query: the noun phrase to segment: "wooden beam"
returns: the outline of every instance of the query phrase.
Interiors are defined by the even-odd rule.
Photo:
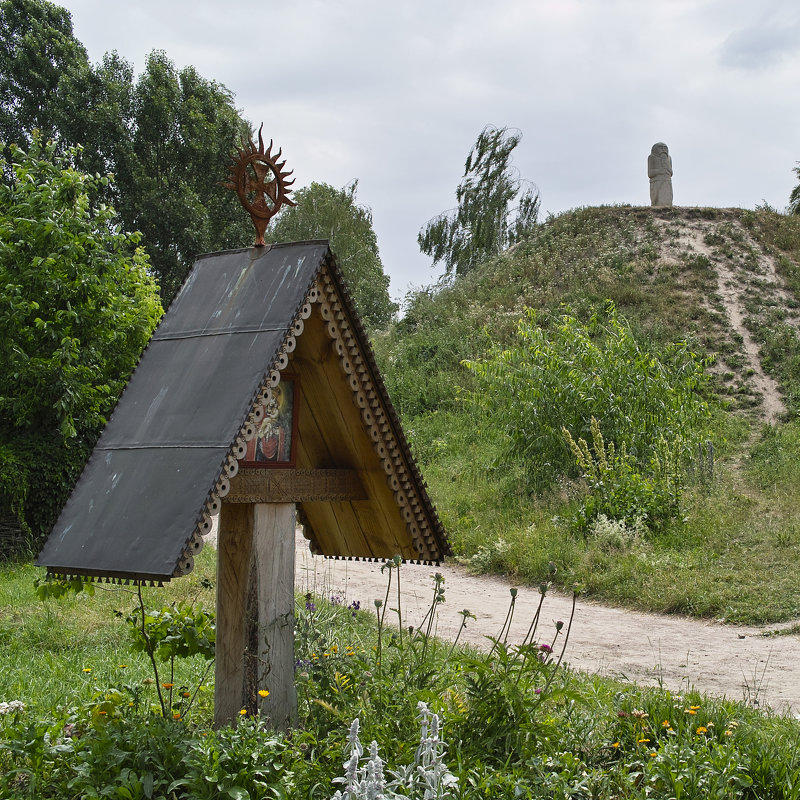
[[[243,707],[244,667],[244,656],[246,636],[246,616],[253,534],[254,505],[231,505],[223,503],[220,516],[217,557],[217,608],[215,678],[215,727],[221,727],[234,721]]]
[[[297,704],[294,677],[294,567],[295,507],[293,503],[253,504],[223,502],[218,542],[217,627],[215,677],[215,727],[221,727],[233,723],[244,709],[248,715],[261,714],[274,728],[286,729],[296,722]],[[265,698],[259,691],[269,692]]]
[[[297,722],[297,700],[294,673],[295,666],[294,643],[294,584],[296,511],[293,503],[255,505],[255,523],[254,560],[258,577],[258,615],[259,619],[258,656],[258,688],[270,691],[266,698],[258,698],[260,714],[269,720],[275,729],[287,730]]]
[[[238,474],[231,481],[231,487],[224,503],[240,504],[249,503],[341,502],[368,499],[357,472],[353,470],[325,469],[264,469],[252,468],[241,468]]]

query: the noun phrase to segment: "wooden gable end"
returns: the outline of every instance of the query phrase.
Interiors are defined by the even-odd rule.
[[[366,337],[335,266],[331,262],[322,269],[309,295],[310,311],[290,348],[283,371],[298,378],[299,416],[296,470],[291,475],[292,488],[280,489],[271,497],[298,502],[298,517],[313,552],[327,556],[384,559],[399,555],[410,561],[436,562],[451,552],[388,397]],[[254,469],[238,473],[224,502],[255,502],[264,483],[286,486],[287,480],[279,477],[280,470],[259,475]]]

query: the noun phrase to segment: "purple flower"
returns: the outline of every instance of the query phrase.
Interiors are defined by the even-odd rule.
[[[544,653],[548,653],[548,654],[552,652],[552,647],[547,644],[543,644],[539,646],[539,650],[543,652]]]
[[[306,610],[312,613],[316,610],[316,604],[309,600],[307,601],[306,602]]]

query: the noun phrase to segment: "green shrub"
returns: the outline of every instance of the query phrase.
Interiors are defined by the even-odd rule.
[[[601,516],[630,524],[635,528],[643,524],[655,531],[678,513],[681,490],[681,478],[669,446],[663,439],[658,443],[651,476],[643,475],[629,455],[624,442],[618,453],[613,442],[605,443],[596,418],[591,418],[592,447],[582,438],[576,442],[565,427],[562,432],[575,458],[583,479],[587,482],[590,492],[577,515],[577,528],[585,533],[593,521]]]
[[[705,438],[711,412],[703,395],[708,383],[702,364],[684,343],[674,343],[655,353],[639,345],[626,321],[609,302],[604,314],[594,314],[587,326],[570,314],[562,315],[552,334],[539,325],[533,310],[519,323],[516,346],[506,349],[494,347],[484,360],[466,363],[478,378],[479,388],[470,397],[491,416],[492,426],[504,433],[509,454],[523,461],[531,488],[542,491],[563,475],[575,474],[575,465],[561,429],[566,428],[575,439],[590,439],[592,417],[596,418],[604,439],[626,448],[627,456],[639,470],[650,470],[653,459],[659,457],[662,440],[669,441],[680,457],[690,457],[699,438]]]

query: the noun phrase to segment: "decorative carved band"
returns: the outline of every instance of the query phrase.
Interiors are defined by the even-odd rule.
[[[231,480],[229,492],[225,498],[225,502],[233,503],[312,502],[341,502],[368,499],[356,471],[352,470],[325,469],[313,470],[242,468],[236,477]]]

